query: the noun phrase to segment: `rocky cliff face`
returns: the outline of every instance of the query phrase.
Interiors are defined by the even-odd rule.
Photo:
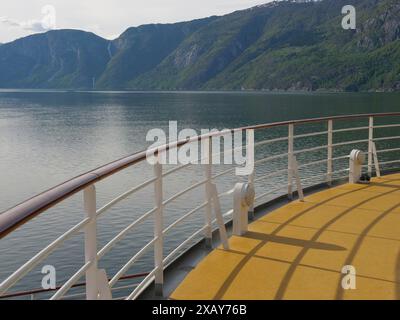
[[[204,19],[181,23],[162,25],[146,25],[136,28],[131,28],[126,31],[117,39],[113,43],[116,49],[116,53],[108,63],[104,72],[96,84],[98,88],[125,88],[129,86],[129,81],[153,69],[158,65],[181,44],[184,39],[188,37],[203,26],[209,23],[213,18]]]
[[[4,45],[0,49],[0,87],[50,88],[79,88],[84,87],[88,88],[92,87],[93,79],[99,77],[103,72],[110,58],[109,47],[109,41],[90,33],[72,30],[64,30],[60,31],[53,31],[43,34],[26,37]]]
[[[358,43],[359,46],[370,50],[387,45],[400,39],[400,2],[392,2],[383,8],[373,17],[367,19],[361,26],[359,32],[360,39]]]
[[[114,41],[105,40],[93,34],[74,30],[59,30],[28,37],[0,46],[0,87],[35,88],[92,88],[93,81],[96,89],[161,89],[168,90],[191,89],[213,89],[305,90],[359,91],[382,90],[400,90],[400,4],[398,0],[351,0],[357,11],[357,30],[343,30],[341,26],[341,8],[348,4],[348,0],[324,0],[320,1],[283,1],[270,3],[227,15],[174,24],[147,25],[129,29]]]

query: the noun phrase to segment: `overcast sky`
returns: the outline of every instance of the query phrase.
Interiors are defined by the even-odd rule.
[[[166,23],[182,21],[205,17],[212,15],[219,15],[265,3],[272,0],[107,0],[0,0],[0,42],[4,43],[33,33],[45,31],[53,26],[57,29],[69,28],[87,30],[109,39],[115,38],[129,27],[149,23]],[[55,24],[52,23],[52,8],[55,8]]]

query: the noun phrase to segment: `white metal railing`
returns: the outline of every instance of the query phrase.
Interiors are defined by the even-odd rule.
[[[52,295],[51,299],[62,299],[81,295],[77,294],[68,296],[69,290],[75,286],[81,278],[85,277],[86,299],[103,299],[111,296],[115,288],[133,289],[125,299],[136,299],[153,281],[159,294],[161,294],[164,281],[164,270],[191,244],[203,237],[210,246],[215,222],[226,250],[229,246],[223,218],[231,218],[233,211],[232,207],[225,213],[221,212],[220,198],[230,197],[234,190],[232,184],[226,192],[217,193],[216,180],[233,173],[235,168],[224,169],[220,172],[213,172],[215,166],[211,164],[213,136],[208,136],[208,162],[204,166],[204,179],[182,189],[167,199],[164,193],[164,180],[166,176],[179,174],[181,170],[192,167],[191,163],[174,167],[168,171],[163,171],[163,165],[158,163],[153,165],[154,176],[116,197],[97,210],[95,183],[89,182],[78,190],[83,190],[85,216],[83,220],[45,247],[0,283],[0,298],[36,266],[68,239],[84,231],[85,260],[80,268]],[[398,140],[400,135],[374,137],[375,130],[400,127],[400,124],[374,125],[374,118],[385,115],[361,115],[353,118],[368,119],[368,126],[351,127],[334,129],[335,121],[345,121],[347,117],[334,117],[315,120],[303,121],[242,128],[247,130],[264,131],[277,127],[287,126],[288,136],[258,141],[255,145],[255,155],[263,147],[285,143],[287,152],[276,154],[263,150],[261,158],[255,161],[255,171],[247,177],[248,182],[256,186],[257,194],[254,200],[259,203],[268,196],[274,195],[287,188],[286,194],[291,199],[296,188],[300,199],[304,198],[302,183],[316,180],[330,184],[342,173],[350,171],[347,164],[335,170],[335,163],[349,158],[348,150],[338,155],[336,150],[342,147],[359,145],[367,143],[368,157],[367,169],[370,174],[375,170],[377,176],[381,174],[379,166],[400,163],[400,157],[387,161],[378,161],[378,155],[399,152],[400,147],[378,148],[381,142]],[[154,187],[154,207],[136,219],[120,231],[98,251],[97,223],[99,218],[118,203],[150,185]],[[127,235],[153,216],[154,237],[135,254],[127,257],[125,264],[108,280],[105,270],[99,270],[98,262],[108,253]],[[195,232],[188,236],[166,256],[164,239],[165,235],[204,208],[204,223]],[[204,201],[187,212],[183,212],[175,221],[164,227],[165,207],[187,193],[201,188]],[[153,267],[138,284],[127,286],[116,286],[132,266],[146,253],[153,249],[154,260]],[[298,125],[302,126],[316,122],[326,125],[326,130],[295,135],[295,130]],[[366,137],[334,143],[335,133],[366,131]],[[272,187],[265,187],[265,181],[281,175],[286,175],[285,183]],[[297,147],[296,141],[310,137],[319,139],[318,144],[301,148]],[[301,156],[326,151],[326,158],[317,158],[309,157],[307,162],[298,163],[296,158]],[[303,176],[299,170],[306,170],[319,165],[326,165],[324,172]],[[277,160],[284,160],[288,167],[272,169],[268,164]],[[132,165],[144,161],[144,157],[136,157],[131,161]],[[264,163],[266,172],[257,175],[257,168]],[[55,204],[69,197],[72,193],[59,199]],[[121,169],[128,166],[122,159]],[[158,157],[169,148],[158,152]],[[171,147],[179,148],[179,142]],[[184,142],[191,143],[196,140]],[[27,296],[31,296],[28,290]]]

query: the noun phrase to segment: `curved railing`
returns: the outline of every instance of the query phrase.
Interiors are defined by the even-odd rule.
[[[9,290],[37,265],[58,248],[68,239],[83,231],[84,236],[85,262],[65,283],[54,290],[51,299],[61,299],[66,297],[71,288],[76,287],[81,278],[86,277],[86,299],[111,298],[113,290],[137,261],[152,248],[154,252],[154,265],[133,288],[126,298],[136,299],[150,283],[155,283],[157,289],[162,287],[164,270],[192,244],[204,237],[210,244],[215,223],[221,230],[221,222],[217,213],[215,219],[212,218],[212,203],[220,210],[219,199],[231,197],[236,177],[228,181],[228,190],[218,193],[216,180],[234,174],[235,167],[230,167],[216,172],[217,166],[212,164],[212,146],[218,139],[234,132],[245,131],[255,135],[255,170],[244,179],[256,187],[255,205],[263,204],[266,200],[286,193],[291,199],[296,188],[300,192],[298,183],[293,183],[294,178],[298,178],[305,187],[321,183],[330,184],[334,181],[348,176],[348,161],[350,150],[356,147],[368,153],[367,170],[370,174],[375,171],[379,176],[381,167],[394,165],[400,163],[400,157],[396,155],[400,150],[399,142],[400,134],[378,135],[379,130],[395,131],[400,127],[399,112],[395,113],[367,114],[329,117],[289,121],[245,127],[197,136],[129,156],[100,167],[63,183],[40,194],[0,214],[0,239],[4,238],[20,226],[63,201],[82,191],[84,199],[85,218],[46,246],[4,280],[0,284],[0,297],[13,297]],[[179,174],[183,169],[190,168],[193,164],[178,165],[165,171],[166,166],[158,163],[148,165],[153,167],[153,176],[128,190],[99,208],[96,201],[96,183],[125,169],[145,162],[148,153],[153,153],[159,156],[164,152],[204,140],[208,141],[208,159],[202,167],[204,171],[204,178],[167,198],[162,189],[169,186],[164,183],[166,177]],[[154,206],[121,230],[98,251],[97,221],[101,216],[123,200],[151,185],[154,186],[153,200]],[[107,254],[130,232],[153,217],[154,237],[128,260],[112,277],[108,278],[106,270],[99,269],[99,261]],[[185,239],[166,256],[164,251],[165,247],[164,238],[167,234],[199,211],[204,211],[205,223]],[[204,202],[183,213],[172,223],[164,227],[164,208],[177,199],[190,192],[197,191],[202,187]],[[335,137],[352,132],[352,139],[335,141]],[[273,187],[265,182],[271,180],[278,176],[280,184]],[[232,207],[224,213],[218,212],[226,219],[230,219],[233,211]],[[390,160],[377,162],[382,154],[393,154]],[[375,124],[378,118],[391,123]],[[296,128],[301,128],[303,132],[296,134]]]

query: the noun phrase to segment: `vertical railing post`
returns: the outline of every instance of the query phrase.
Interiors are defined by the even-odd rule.
[[[376,175],[379,179],[381,176],[380,167],[378,157],[376,146],[375,142],[372,142],[372,146],[373,160],[375,168]]]
[[[333,156],[333,120],[328,120],[328,129],[327,158],[327,177],[326,181],[328,185],[332,185],[332,180],[333,164],[333,160],[332,162]]]
[[[293,164],[292,162],[294,154],[294,126],[293,124],[289,124],[288,129],[288,197],[289,199],[293,199],[293,188],[292,184],[293,174]]]
[[[212,165],[213,161],[212,156],[212,137],[207,137],[209,138],[204,139],[203,143],[205,143],[204,147],[207,155],[206,157],[205,172],[206,179],[205,190],[206,200],[207,204],[205,209],[206,213],[205,220],[206,227],[205,234],[205,242],[206,248],[212,248]]]
[[[253,188],[254,191],[255,189],[254,183],[255,177],[255,166],[254,166],[252,171],[248,178],[248,182]],[[254,200],[250,206],[249,205],[248,217],[250,220],[254,220],[254,205],[255,207]],[[250,138],[248,134],[246,134],[246,144],[249,145],[252,141],[250,141]],[[253,137],[253,142],[254,142],[254,135]],[[255,150],[254,148],[254,152],[255,154]]]
[[[373,149],[373,136],[374,138],[373,131],[374,123],[374,119],[371,115],[371,117],[369,117],[369,128],[368,147],[368,173],[371,177],[372,173]]]
[[[156,270],[155,275],[155,292],[157,296],[163,296],[163,284],[164,280],[163,269],[163,195],[162,172],[162,165],[160,162],[161,158],[158,154],[158,159],[154,166],[154,172],[156,179],[154,183],[154,187],[155,203],[156,209],[154,217],[154,235],[155,239],[154,250],[154,262]]]
[[[229,246],[227,234],[225,225],[222,213],[216,185],[213,182],[211,185],[211,190],[213,205],[214,205],[215,215],[219,231],[221,242],[225,250],[229,250]]]
[[[94,185],[90,185],[83,191],[84,199],[84,207],[87,219],[89,217],[89,221],[85,228],[85,263],[90,263],[90,266],[86,272],[86,300],[98,300],[97,269],[97,230],[96,197],[96,190]]]

